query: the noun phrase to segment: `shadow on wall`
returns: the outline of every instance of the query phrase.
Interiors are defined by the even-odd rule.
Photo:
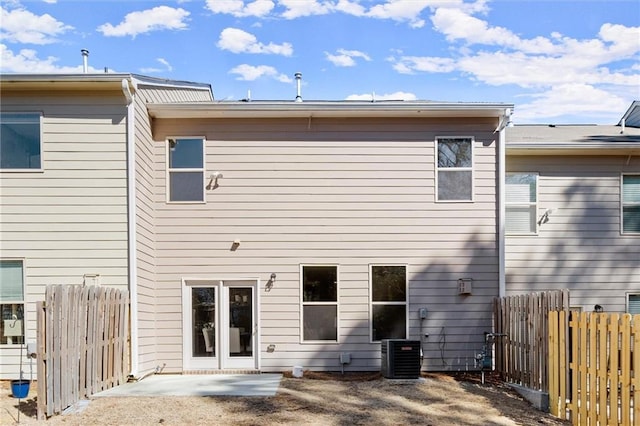
[[[566,288],[570,290],[572,306],[580,306],[585,311],[592,311],[598,304],[607,312],[626,312],[626,293],[640,293],[640,241],[638,237],[621,235],[620,188],[619,180],[610,174],[600,175],[594,173],[562,190],[562,203],[553,202],[553,211],[539,227],[539,235],[526,237],[527,244],[523,238],[508,238],[508,252],[507,289],[513,284],[518,293],[525,293],[528,286],[533,292]],[[544,200],[546,195],[541,190],[539,206],[544,209],[549,203]],[[575,180],[575,176],[553,174],[554,178]],[[511,243],[519,239],[517,244]]]
[[[483,349],[484,333],[492,331],[493,299],[498,296],[498,266],[495,234],[475,232],[466,241],[456,244],[457,249],[435,249],[425,257],[421,266],[416,266],[417,260],[408,265],[409,295],[408,318],[409,332],[408,339],[420,341],[423,354],[423,370],[434,371],[461,371],[476,370],[475,357]],[[313,355],[309,356],[310,365],[302,365],[304,369],[327,369],[333,371],[341,371],[340,354],[345,353],[350,356],[350,362],[344,365],[345,371],[376,371],[380,369],[381,346],[379,342],[371,343],[369,294],[363,291],[356,302],[352,295],[350,304],[361,306],[354,308],[360,318],[368,318],[357,321],[348,321],[353,327],[340,329],[340,345],[330,344],[319,345]],[[278,353],[285,343],[273,342],[272,351],[261,355],[275,359],[283,356]],[[460,294],[459,279],[467,279],[468,293]],[[426,309],[426,318],[420,318],[420,309]],[[443,247],[450,243],[433,243]],[[399,258],[389,263],[402,263]],[[346,304],[341,304],[341,310],[345,309]]]

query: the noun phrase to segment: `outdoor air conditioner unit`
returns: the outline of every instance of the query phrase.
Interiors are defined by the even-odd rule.
[[[411,340],[399,339],[384,339],[381,343],[381,366],[382,374],[385,378],[398,379],[415,379],[420,377],[420,342]]]

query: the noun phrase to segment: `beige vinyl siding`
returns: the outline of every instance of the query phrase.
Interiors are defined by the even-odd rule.
[[[142,374],[157,366],[157,350],[156,319],[157,311],[155,293],[156,265],[155,258],[155,208],[153,198],[154,155],[150,120],[146,110],[145,100],[155,98],[149,94],[157,92],[150,88],[139,88],[135,98],[135,130],[136,210],[136,265],[138,325],[138,372]],[[156,99],[160,93],[155,93]]]
[[[351,352],[352,361],[347,370],[379,369],[380,344],[369,343],[369,264],[407,264],[409,287],[409,338],[418,339],[426,331],[431,337],[423,342],[426,369],[473,368],[473,355],[482,348],[483,332],[491,330],[491,301],[498,291],[495,166],[496,142],[495,121],[486,119],[379,119],[185,120],[155,119],[154,124],[154,192],[155,212],[158,321],[158,361],[166,364],[166,372],[178,372],[182,369],[181,286],[182,277],[210,279],[260,278],[261,360],[263,371],[285,370],[299,364],[307,368],[340,370],[339,352]],[[339,264],[339,344],[300,344],[300,264]],[[166,203],[165,138],[175,136],[204,135],[206,139],[206,177],[216,170],[224,174],[217,189],[206,191],[206,204],[171,205]],[[475,137],[475,203],[435,203],[434,137],[446,135]],[[457,278],[474,278],[474,295],[458,296]],[[272,272],[277,274],[276,284],[268,293],[263,286]],[[429,318],[421,322],[416,311],[426,306]],[[235,238],[242,241],[237,251],[229,250]],[[273,353],[266,352],[267,345],[276,345]]]
[[[83,274],[100,274],[100,284],[128,289],[127,264],[126,109],[122,92],[101,92],[99,97],[82,92],[57,92],[41,96],[33,92],[16,92],[2,90],[2,112],[25,111],[42,112],[42,171],[26,172],[0,172],[0,193],[3,197],[0,211],[1,257],[24,259],[25,281],[26,341],[35,342],[35,302],[44,299],[45,286],[52,284],[83,284]],[[0,347],[0,378],[18,378],[19,347],[4,345]]]
[[[523,156],[507,158],[508,172],[538,172],[538,218],[548,209],[552,209],[548,222],[539,226],[539,234],[535,236],[506,236],[506,274],[508,294],[513,294],[562,288],[570,288],[572,305],[591,312],[596,304],[602,305],[607,312],[625,312],[626,292],[640,292],[640,237],[620,234],[620,181],[622,173],[640,172],[640,161],[639,157],[617,156]]]

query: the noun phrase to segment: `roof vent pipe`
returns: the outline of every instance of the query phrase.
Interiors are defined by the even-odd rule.
[[[81,49],[81,53],[83,58],[83,73],[88,73],[88,61],[89,51],[86,49]]]
[[[621,132],[619,133],[624,134],[625,130],[626,121],[625,118],[622,118],[621,121]]]
[[[301,91],[301,81],[302,75],[300,72],[296,72],[294,75],[296,79],[297,89],[297,94],[295,100],[295,102],[302,102]]]

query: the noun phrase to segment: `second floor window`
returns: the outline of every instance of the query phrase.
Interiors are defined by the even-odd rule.
[[[204,202],[204,140],[201,138],[177,138],[175,139],[168,139],[168,201],[173,202]]]
[[[505,229],[507,234],[535,234],[537,231],[537,174],[510,173],[506,175],[506,187],[505,196],[506,210]]]
[[[438,138],[436,142],[437,148],[436,168],[437,172],[436,181],[437,181],[436,196],[437,201],[473,201],[473,139],[468,137],[463,138]]]
[[[625,233],[636,234],[640,233],[640,175],[623,175],[622,188],[622,232]]]
[[[5,170],[36,170],[41,169],[41,113],[0,113],[0,169]]]

